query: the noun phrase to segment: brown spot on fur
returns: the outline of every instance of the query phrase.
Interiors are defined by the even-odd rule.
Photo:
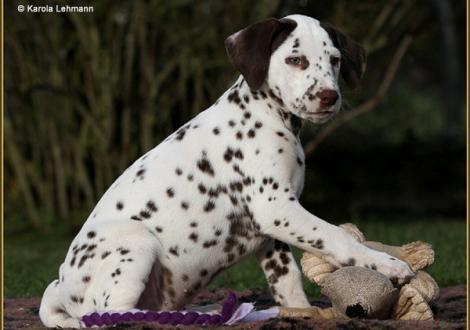
[[[179,256],[178,247],[179,246],[173,246],[175,247],[170,247],[169,250],[170,253],[176,256]]]
[[[181,204],[182,209],[187,210],[189,209],[189,203],[185,201],[184,200]]]
[[[214,239],[214,240],[205,241],[203,244],[203,247],[206,248],[211,248],[209,247],[217,245],[218,241]]]
[[[205,194],[207,191],[206,187],[201,183],[198,185],[198,190],[199,190],[201,194]]]
[[[188,238],[196,243],[198,240],[198,236],[197,234],[193,232],[193,233],[190,234]]]
[[[283,264],[286,265],[290,262],[290,258],[288,257],[286,253],[282,252],[281,254],[280,252],[280,259]]]
[[[141,217],[144,217],[142,218],[147,219],[151,217],[151,214],[147,211],[143,210],[145,211],[142,211],[139,213]]]
[[[158,210],[157,206],[155,204],[152,200],[149,200],[146,205],[147,205],[147,208],[152,212],[157,212]]]
[[[101,258],[102,259],[104,259],[112,253],[110,251],[106,251],[102,253]]]
[[[211,200],[209,200],[204,206],[204,210],[205,212],[209,212],[213,210],[215,207],[215,203]]]

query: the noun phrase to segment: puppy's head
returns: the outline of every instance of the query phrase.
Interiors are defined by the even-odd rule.
[[[341,108],[341,96],[338,83],[339,74],[351,88],[357,87],[365,70],[366,62],[366,54],[364,49],[357,43],[330,25],[306,16],[298,15],[292,15],[281,19],[271,18],[254,24],[228,37],[225,42],[227,52],[231,61],[244,77],[251,89],[268,88],[275,97],[281,103],[283,108],[301,118],[317,123],[325,122]]]

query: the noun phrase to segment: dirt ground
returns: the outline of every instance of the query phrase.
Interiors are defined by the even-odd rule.
[[[357,329],[466,329],[466,285],[459,285],[441,289],[441,296],[432,306],[436,320],[423,322],[387,320],[383,321],[375,320],[362,320],[328,321],[308,319],[274,319],[264,322],[246,323],[230,327],[236,329]],[[43,329],[38,316],[38,310],[40,298],[22,298],[18,299],[4,299],[4,329]],[[273,302],[268,294],[260,290],[247,290],[235,293],[241,302],[256,302],[257,308],[264,308],[272,306]],[[201,292],[194,303],[203,305],[223,301],[227,294],[227,290],[217,290]],[[148,323],[135,323],[119,325],[111,329],[145,330],[158,329],[168,329],[174,327]],[[311,304],[322,307],[328,307],[330,302],[324,297],[313,299]],[[210,327],[213,329],[226,327]],[[198,327],[189,327],[195,329]]]

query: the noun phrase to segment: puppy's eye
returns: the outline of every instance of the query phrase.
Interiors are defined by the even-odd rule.
[[[295,57],[290,57],[286,58],[285,62],[288,64],[294,65],[297,66],[301,65],[302,62],[300,57],[294,56]]]
[[[330,62],[332,66],[337,66],[340,62],[340,58],[335,56],[331,56],[330,58]]]

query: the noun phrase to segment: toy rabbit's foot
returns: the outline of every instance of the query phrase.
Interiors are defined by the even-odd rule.
[[[321,285],[321,284],[325,278],[337,269],[335,266],[326,261],[321,257],[308,252],[304,252],[302,257],[300,261],[303,272],[307,277],[311,281],[315,282],[316,284]]]
[[[417,272],[415,277],[411,280],[409,284],[418,290],[423,297],[427,302],[436,300],[439,296],[439,288],[436,282],[429,274],[421,270]]]
[[[433,313],[425,299],[418,290],[409,284],[407,284],[401,288],[398,300],[394,306],[392,310],[392,318],[402,320],[433,320]]]
[[[361,231],[359,230],[357,226],[351,223],[345,223],[338,226],[340,227],[347,231],[350,236],[351,236],[359,242],[361,243],[365,241],[365,237]]]
[[[302,318],[323,319],[333,319],[342,318],[335,311],[332,307],[324,309],[314,306],[310,308],[299,308],[279,307],[279,317],[288,318]]]

